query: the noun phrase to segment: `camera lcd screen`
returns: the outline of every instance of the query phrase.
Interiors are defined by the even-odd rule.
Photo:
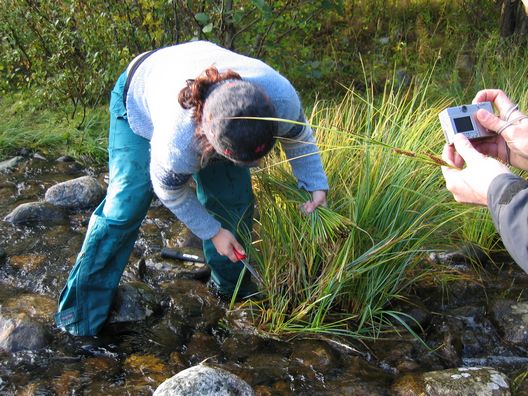
[[[461,133],[473,130],[474,128],[470,116],[465,116],[467,117],[454,118],[455,128],[456,126],[457,133]]]

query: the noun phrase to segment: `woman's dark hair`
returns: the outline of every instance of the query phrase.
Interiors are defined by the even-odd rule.
[[[181,106],[185,109],[193,109],[193,119],[196,125],[195,132],[195,137],[202,154],[202,158],[209,158],[215,151],[215,150],[204,134],[201,126],[202,120],[202,114],[205,100],[212,86],[222,81],[229,80],[242,80],[241,76],[237,73],[231,70],[220,73],[216,67],[212,66],[202,72],[199,76],[194,79],[190,79],[186,81],[186,85],[179,93],[178,100]]]

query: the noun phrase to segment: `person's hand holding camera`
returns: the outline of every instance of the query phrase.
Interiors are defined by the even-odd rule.
[[[506,173],[510,173],[508,167],[500,162],[481,153],[475,149],[467,137],[462,134],[457,134],[454,138],[454,145],[445,144],[442,156],[443,160],[454,168],[443,166],[442,170],[446,183],[446,187],[453,195],[456,201],[466,203],[482,205],[487,205],[487,195],[489,187],[493,179],[500,174]],[[465,168],[462,167],[466,164]]]
[[[477,103],[489,101],[493,103],[495,107],[500,113],[500,117],[497,116],[484,110],[478,110],[476,116],[480,124],[487,129],[496,133],[496,135],[479,141],[473,141],[473,145],[480,153],[497,158],[506,163],[521,169],[528,170],[528,117],[518,110],[518,106],[514,104],[502,90],[496,89],[486,89],[478,92],[474,98],[473,103]]]

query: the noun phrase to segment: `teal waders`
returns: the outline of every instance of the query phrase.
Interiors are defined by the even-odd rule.
[[[109,185],[106,197],[92,214],[83,245],[59,299],[58,311],[54,318],[58,327],[78,336],[92,336],[98,333],[107,319],[114,295],[137,238],[139,228],[148,210],[153,195],[149,172],[150,154],[150,141],[134,134],[128,123],[123,98],[123,92],[126,82],[126,74],[122,73],[111,94],[110,107],[110,124],[108,148],[109,156]],[[221,223],[223,228],[230,230],[241,241],[240,236],[250,232],[252,227],[253,199],[249,169],[236,166],[228,161],[219,160],[213,162],[193,176],[196,182],[198,199]],[[218,254],[210,239],[203,242],[206,261],[211,269],[211,278],[220,293],[226,295],[232,294],[243,266],[240,262],[234,263]],[[255,292],[255,287],[246,275],[239,291],[239,297]]]

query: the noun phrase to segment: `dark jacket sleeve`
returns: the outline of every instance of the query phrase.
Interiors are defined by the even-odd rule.
[[[506,248],[512,257],[521,268],[528,273],[528,182],[522,178],[513,174],[502,174],[493,179],[488,192],[488,206],[496,228],[501,237]]]

